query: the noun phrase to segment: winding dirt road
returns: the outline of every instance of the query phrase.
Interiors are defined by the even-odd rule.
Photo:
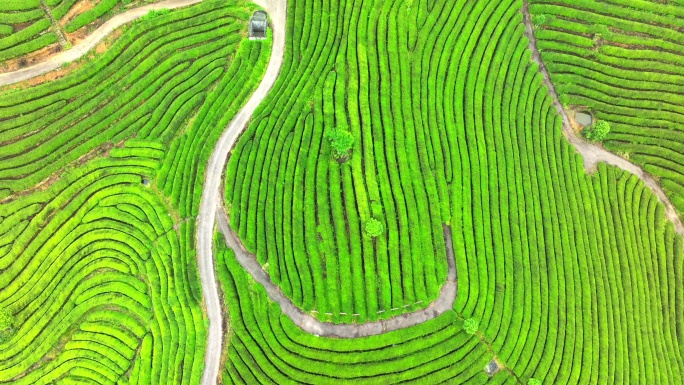
[[[220,137],[209,160],[206,171],[197,223],[197,247],[199,270],[209,324],[204,372],[202,378],[202,385],[212,385],[217,384],[223,341],[221,306],[215,274],[213,254],[213,240],[216,211],[223,199],[220,189],[223,172],[229,153],[238,137],[246,127],[254,112],[273,86],[282,66],[285,47],[285,36],[287,0],[254,0],[254,2],[268,11],[270,17],[273,34],[273,43],[271,56],[265,75],[258,87],[244,107],[239,111]]]
[[[69,49],[49,58],[48,60],[19,70],[0,74],[0,86],[7,85],[30,79],[60,68],[64,64],[74,61],[80,58],[93,48],[104,38],[116,29],[123,25],[148,14],[150,10],[169,9],[173,9],[187,6],[201,2],[203,0],[167,0],[164,1],[132,9],[113,17],[97,29],[90,35],[78,44]]]
[[[427,307],[422,309],[392,317],[388,319],[360,324],[337,324],[320,321],[298,308],[290,299],[285,296],[279,287],[275,285],[254,256],[246,251],[230,227],[228,218],[223,207],[217,209],[219,228],[223,235],[227,245],[234,250],[236,258],[243,268],[251,274],[253,278],[263,286],[271,300],[278,303],[283,311],[295,324],[308,333],[320,336],[343,338],[355,338],[376,335],[413,326],[435,318],[447,311],[452,310],[457,292],[457,275],[450,227],[444,225],[444,237],[447,249],[448,273],[446,283],[442,286],[439,297]]]
[[[585,141],[577,135],[573,129],[568,115],[560,101],[559,96],[551,80],[550,75],[542,59],[539,51],[529,10],[529,2],[524,0],[522,10],[525,27],[525,34],[529,41],[529,48],[532,53],[532,59],[538,66],[549,92],[553,99],[553,103],[562,118],[564,134],[568,140],[583,157],[585,169],[592,173],[598,163],[603,162],[621,169],[637,176],[649,187],[665,207],[667,217],[673,224],[676,232],[684,237],[684,226],[672,203],[657,181],[640,167],[623,158],[596,145]]]

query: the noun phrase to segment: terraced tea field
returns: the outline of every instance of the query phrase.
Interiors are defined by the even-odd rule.
[[[680,212],[684,211],[684,183],[682,168],[682,139],[679,128],[683,122],[681,86],[683,77],[681,67],[684,37],[682,32],[684,9],[681,5],[669,5],[641,2],[611,1],[602,5],[589,1],[534,1],[532,11],[537,14],[550,16],[539,32],[540,46],[564,103],[589,107],[599,116],[611,123],[612,131],[605,143],[607,148],[627,156],[636,163],[643,165],[647,171],[658,177]],[[590,25],[581,20],[593,20]]]
[[[152,3],[156,0],[5,0],[0,5],[0,62],[7,72],[42,60],[63,50],[69,49],[104,23],[115,15],[140,5]]]
[[[202,374],[206,329],[202,307],[202,296],[195,260],[195,220],[205,164],[219,132],[213,128],[225,126],[257,85],[270,54],[269,42],[246,42],[245,37],[250,8],[243,2],[206,1],[199,5],[133,24],[111,49],[89,65],[61,79],[24,90],[11,90],[0,96],[1,156],[0,253],[0,308],[13,316],[13,333],[0,344],[0,381],[15,383],[130,383],[135,384],[198,383]]]
[[[541,380],[545,383],[677,383],[682,377],[682,244],[657,199],[636,177],[603,165],[592,176],[585,173],[581,159],[562,135],[560,119],[527,48],[520,1],[480,2],[415,2],[391,1],[360,7],[344,1],[290,3],[287,48],[282,74],[230,157],[227,175],[227,205],[233,229],[294,304],[325,322],[361,322],[402,313],[430,303],[445,280],[446,260],[441,223],[452,225],[459,283],[452,334],[457,340],[463,319],[476,318],[488,347],[487,359],[470,347],[423,344],[424,362],[412,359],[384,365],[381,370],[342,370],[325,362],[304,364],[311,355],[296,348],[302,363],[290,355],[302,336],[271,329],[286,319],[269,312],[271,321],[253,321],[248,301],[262,301],[240,289],[240,276],[228,262],[233,281],[225,279],[229,292],[236,289],[245,326],[232,337],[227,371],[235,382],[282,382],[284,377],[307,383],[365,380],[380,383],[410,380],[430,382],[484,381],[469,368],[480,368],[495,355],[515,375],[495,377],[496,382]],[[341,126],[355,138],[349,155],[339,163],[325,132]],[[381,221],[385,231],[375,239],[365,235],[365,224],[371,217]],[[406,350],[387,346],[387,354],[409,354]],[[228,308],[238,307],[238,299],[230,299]],[[429,359],[428,350],[445,361]],[[238,324],[231,310],[232,325]]]
[[[267,40],[248,40],[248,20],[258,6],[242,0],[203,0],[197,4],[153,14],[125,26],[110,47],[60,79],[0,89],[0,382],[24,384],[394,384],[681,384],[684,380],[684,246],[681,221],[673,207],[682,208],[676,163],[683,152],[677,145],[677,47],[681,43],[678,18],[684,4],[585,0],[392,0],[365,2],[346,0],[257,0],[270,14]],[[586,142],[568,121],[575,111],[588,111],[611,128],[604,141]],[[36,75],[19,70],[0,79],[19,80]],[[132,21],[143,14],[136,7],[120,16]]]

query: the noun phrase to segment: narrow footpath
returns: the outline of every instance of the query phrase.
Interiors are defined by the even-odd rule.
[[[608,151],[601,147],[583,140],[572,128],[569,117],[562,104],[554,85],[551,80],[550,75],[542,59],[538,48],[530,13],[528,0],[524,0],[522,10],[525,27],[525,34],[529,41],[529,48],[532,54],[532,59],[538,66],[550,95],[553,99],[553,103],[562,118],[564,134],[568,140],[583,157],[585,168],[588,172],[592,172],[600,161],[621,169],[637,176],[649,187],[665,207],[667,217],[673,224],[676,232],[684,237],[684,226],[672,203],[654,177],[646,172],[640,167],[632,163],[628,160]]]
[[[49,7],[46,3],[45,0],[41,0],[41,6],[51,22],[54,32],[57,36],[61,46],[63,49],[67,49],[69,44],[60,25],[58,21],[54,19],[53,15]]]

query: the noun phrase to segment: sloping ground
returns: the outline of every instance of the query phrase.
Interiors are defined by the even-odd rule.
[[[540,379],[547,383],[680,383],[684,372],[678,323],[681,318],[682,242],[664,216],[664,208],[638,178],[601,164],[593,176],[585,174],[582,161],[562,135],[561,121],[527,48],[521,11],[522,1],[426,2],[388,1],[373,7],[346,0],[289,4],[286,56],[281,77],[233,153],[227,170],[227,197],[233,226],[286,294],[305,310],[335,313],[326,320],[350,322],[338,313],[362,312],[359,323],[375,317],[376,312],[417,295],[416,287],[432,288],[427,274],[415,272],[442,257],[422,246],[440,247],[438,241],[405,239],[402,234],[435,235],[430,229],[448,219],[453,227],[459,286],[451,334],[455,345],[441,346],[438,338],[421,341],[420,353],[384,344],[394,336],[406,338],[447,319],[448,314],[426,324],[385,335],[347,341],[331,340],[298,333],[274,305],[268,305],[262,289],[249,281],[229,253],[222,275],[234,327],[225,376],[234,382],[325,383],[339,380],[373,383],[389,383],[415,379],[423,383],[485,381],[477,372],[495,353],[515,376],[494,376],[494,383]],[[356,140],[350,161],[342,166],[331,160],[331,151],[322,134],[334,126],[348,126]],[[490,350],[483,356],[480,339],[462,335],[459,318],[476,318]],[[386,231],[376,242],[362,237],[363,223],[371,214],[383,220]],[[389,355],[404,357],[356,371],[352,362],[367,362],[356,353],[372,361]],[[428,205],[426,210],[411,205],[410,191],[433,191],[415,202]],[[354,353],[339,356],[330,352],[349,347]],[[436,273],[433,283],[438,287],[444,280]]]
[[[146,4],[157,0],[48,0],[5,0],[0,5],[0,64],[8,60],[22,58],[26,59],[26,55],[36,53],[46,47],[55,47],[52,53],[61,51],[56,43],[61,39],[62,48],[68,48],[69,44],[74,42],[69,37],[65,38],[64,33],[72,33],[83,29],[89,25],[95,26],[101,24],[113,15],[142,4]]]
[[[58,42],[58,36],[51,29],[51,21],[42,7],[40,0],[26,0],[18,1],[3,1],[0,5],[0,64],[7,60],[31,53]]]
[[[684,6],[680,4],[663,4],[641,1],[612,0],[599,3],[591,1],[534,0],[531,7],[532,14],[547,16],[537,33],[542,54],[560,94],[563,104],[589,106],[598,117],[611,122],[611,131],[605,144],[608,149],[627,155],[631,161],[643,165],[644,169],[658,178],[680,213],[684,212],[684,137],[681,128],[684,123],[684,95],[682,91],[684,83],[684,20]]]
[[[217,256],[216,263],[219,279],[224,288],[231,330],[226,367],[222,375],[222,384],[281,384],[298,383],[321,384],[335,383],[344,384],[386,384],[412,380],[418,383],[431,384],[446,381],[450,383],[484,383],[488,379],[482,370],[492,357],[486,346],[464,332],[461,327],[462,322],[452,310],[440,317],[411,328],[360,339],[343,339],[320,337],[303,332],[284,314],[278,304],[269,301],[266,293],[260,285],[253,284],[247,271],[237,262],[232,251],[221,240],[216,242]],[[502,373],[497,379],[514,379]]]
[[[233,252],[241,266],[248,271],[255,281],[262,285],[267,293],[270,300],[277,302],[284,314],[303,331],[320,336],[343,338],[356,338],[376,335],[414,326],[438,317],[444,313],[452,311],[457,292],[457,281],[454,256],[451,248],[447,248],[447,260],[449,268],[447,280],[441,290],[439,297],[425,308],[410,313],[406,313],[387,319],[359,324],[337,324],[329,322],[321,322],[314,317],[303,312],[292,303],[272,281],[254,256],[246,252],[229,225],[227,217],[223,211],[217,212],[218,228],[222,234],[226,244]],[[445,225],[444,232],[445,241],[449,246],[451,243],[451,229]]]
[[[0,146],[2,199],[0,203],[0,309],[13,317],[13,333],[0,343],[0,382],[35,384],[55,382],[68,383],[197,384],[202,374],[206,328],[195,256],[195,224],[205,165],[221,130],[256,88],[270,53],[270,41],[251,43],[245,39],[251,8],[245,2],[210,1],[135,24],[101,57],[59,81],[0,95]]]

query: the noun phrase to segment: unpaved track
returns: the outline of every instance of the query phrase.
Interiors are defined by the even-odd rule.
[[[273,34],[273,43],[271,57],[264,78],[245,106],[239,111],[220,137],[209,160],[206,171],[197,225],[197,247],[199,271],[209,323],[204,372],[202,378],[202,385],[215,385],[217,382],[222,351],[223,339],[221,306],[215,274],[213,255],[213,240],[216,211],[223,199],[220,189],[223,170],[233,144],[245,128],[258,105],[262,102],[274,84],[282,66],[285,44],[287,0],[254,0],[254,2],[268,11],[270,17]]]
[[[320,336],[344,338],[354,338],[375,335],[416,325],[435,318],[447,311],[452,310],[457,292],[457,275],[450,227],[444,226],[444,236],[447,248],[448,273],[447,280],[441,289],[439,297],[427,307],[413,312],[400,315],[384,320],[359,324],[337,324],[320,321],[296,307],[270,279],[254,255],[248,253],[230,228],[228,218],[222,207],[217,209],[219,229],[223,233],[226,244],[235,251],[236,259],[252,276],[256,281],[263,285],[270,299],[279,304],[283,312],[298,326],[306,332]]]
[[[45,61],[16,71],[0,74],[0,86],[11,84],[30,79],[60,68],[64,64],[69,63],[80,58],[96,46],[99,42],[113,31],[123,25],[139,18],[147,14],[152,10],[180,8],[201,2],[203,0],[167,0],[161,2],[131,9],[121,14],[115,16],[106,22],[85,39],[70,49],[62,52],[52,57]]]
[[[640,167],[623,158],[600,147],[585,141],[576,134],[571,125],[569,117],[562,104],[554,85],[551,81],[550,74],[545,66],[538,49],[530,14],[528,1],[524,0],[522,11],[525,28],[525,34],[529,41],[529,48],[532,53],[532,59],[537,64],[557,110],[562,118],[564,134],[569,141],[583,157],[585,169],[589,172],[593,172],[599,162],[605,162],[637,176],[650,188],[665,207],[668,219],[672,222],[677,233],[684,237],[684,226],[673,205],[657,181]]]

